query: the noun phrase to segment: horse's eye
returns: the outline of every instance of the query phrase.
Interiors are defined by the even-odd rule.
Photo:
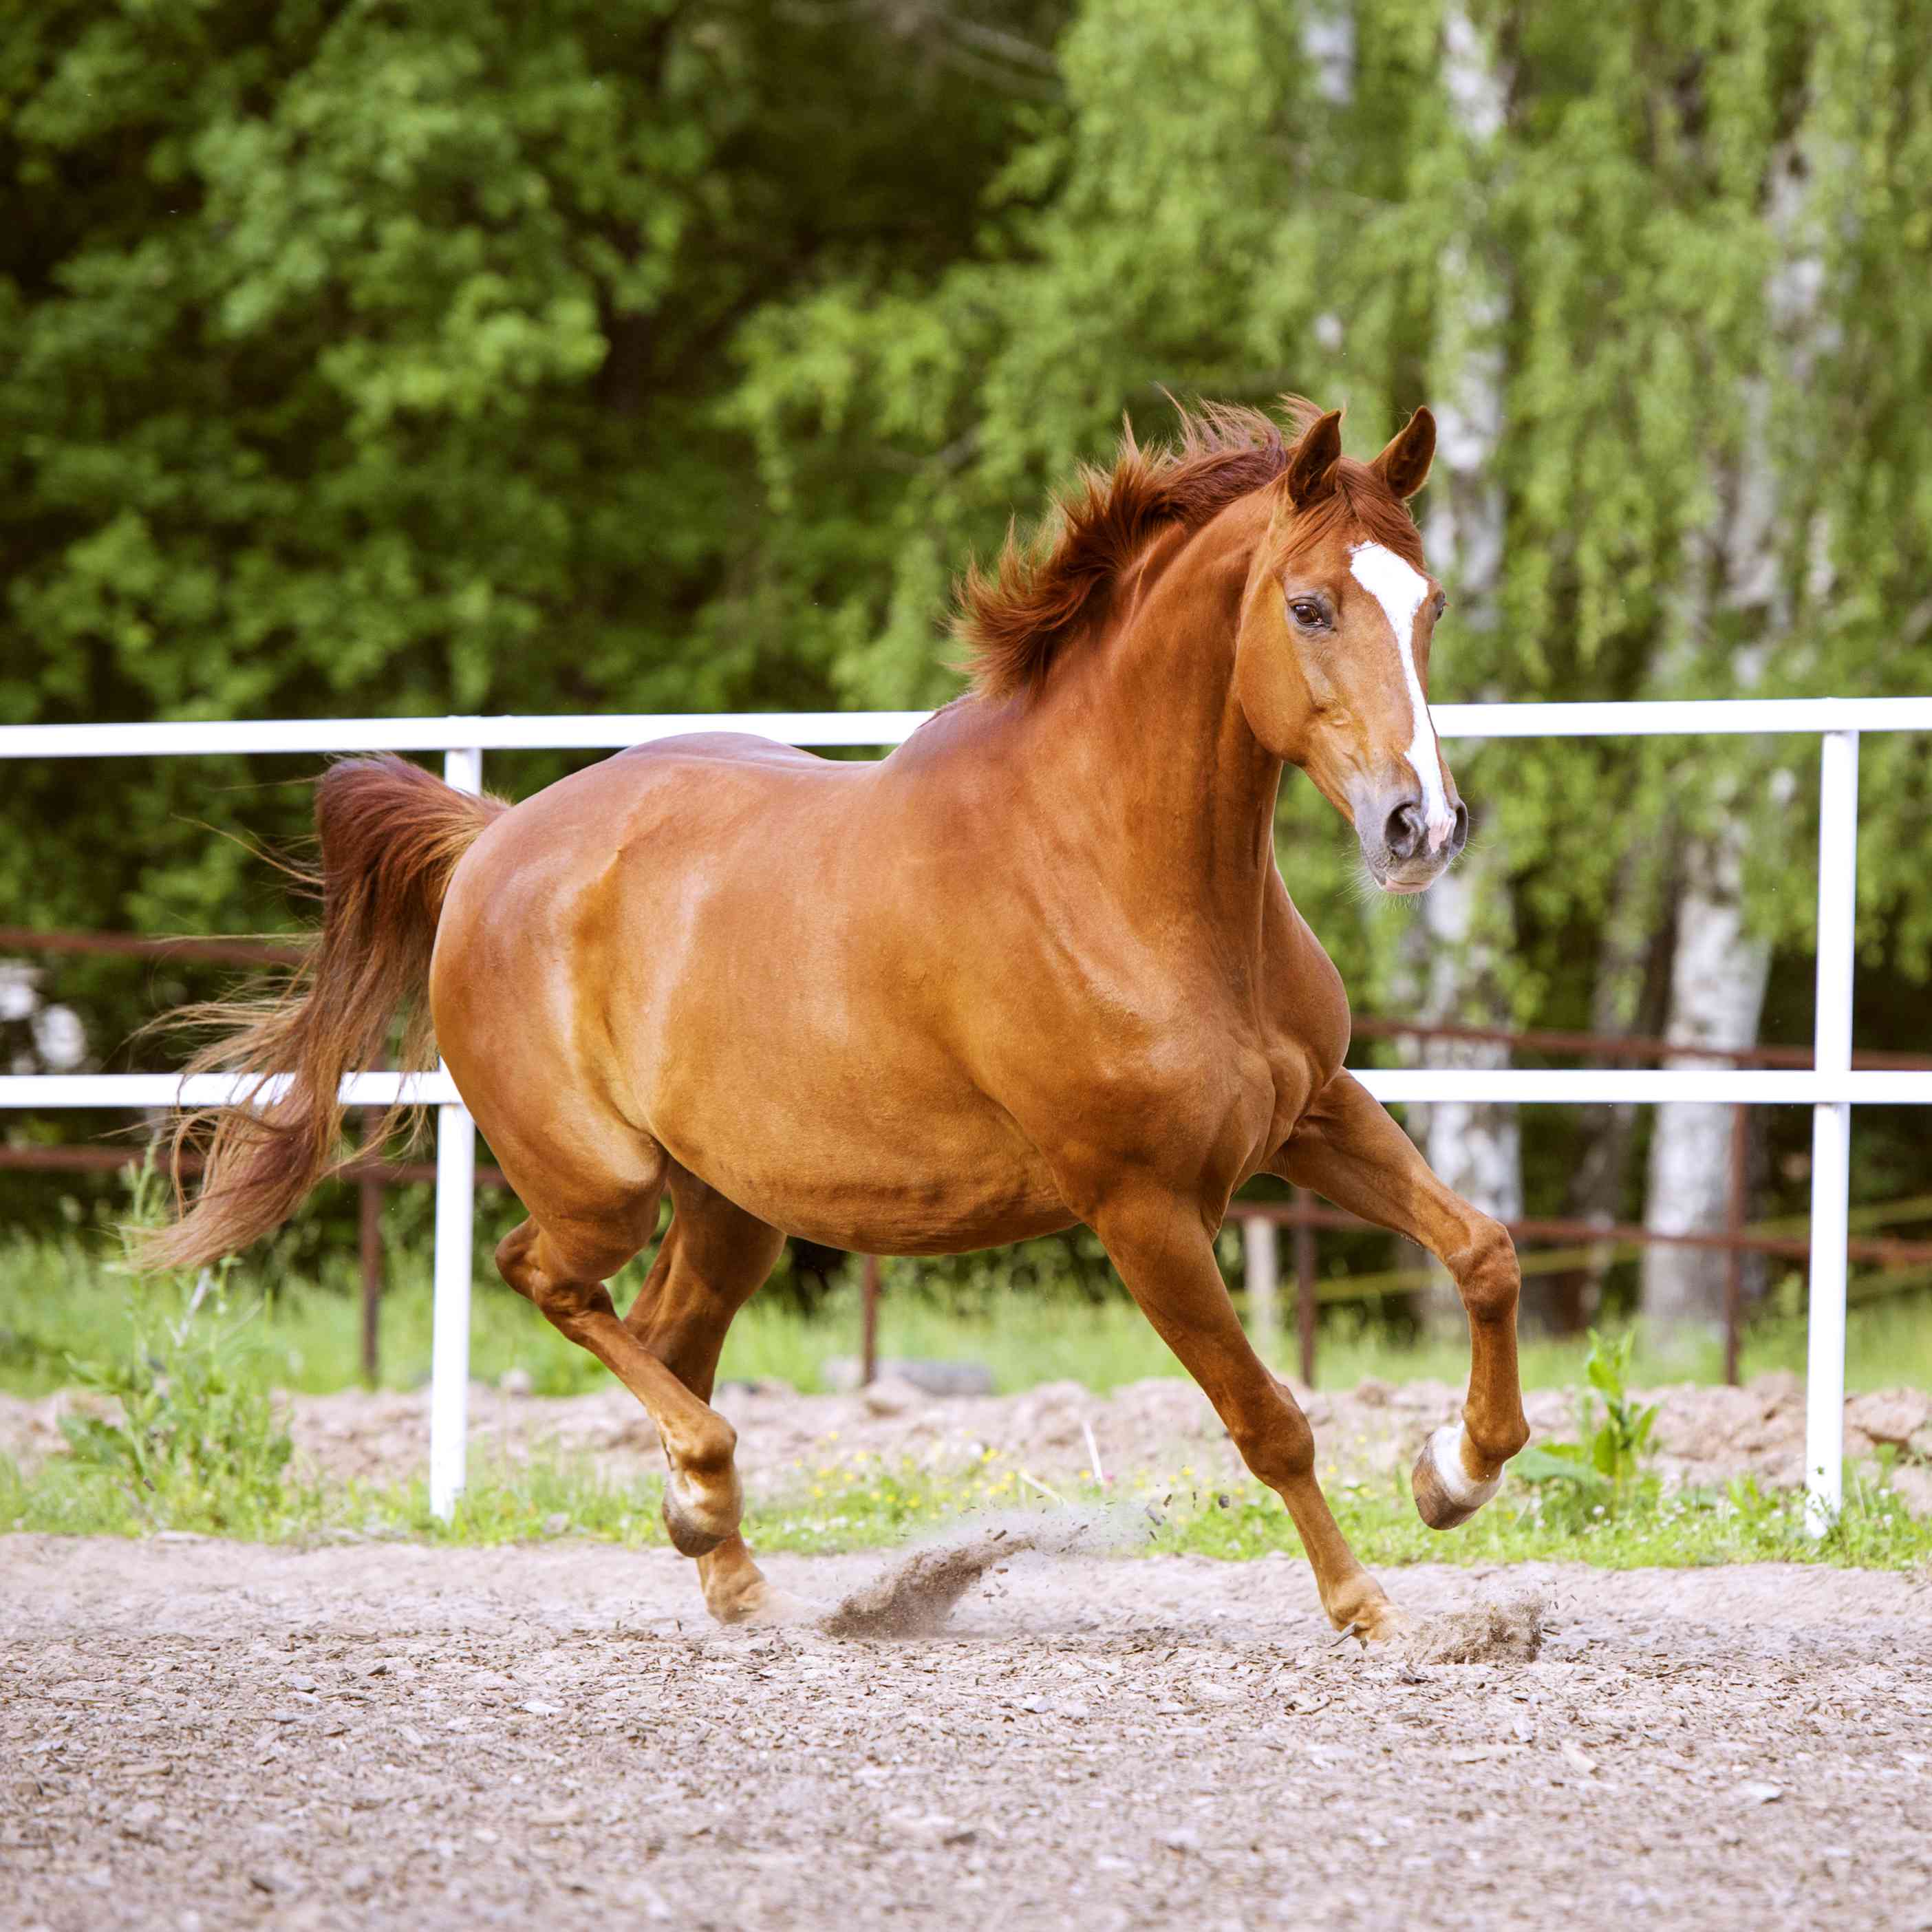
[[[1307,628],[1318,628],[1325,621],[1322,606],[1312,600],[1302,599],[1293,602],[1289,607],[1291,613],[1297,622]]]
[[[1436,620],[1439,620],[1446,608],[1447,599],[1445,592],[1438,592],[1434,606],[1434,615]]]

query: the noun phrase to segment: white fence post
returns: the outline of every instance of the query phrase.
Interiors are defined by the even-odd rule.
[[[1850,1108],[1853,1104],[1932,1106],[1932,1072],[1850,1070],[1858,733],[1932,730],[1932,697],[1874,699],[1786,699],[1437,706],[1434,724],[1444,740],[1769,733],[1818,734],[1822,739],[1816,1028],[1814,1070],[1364,1069],[1361,1084],[1384,1103],[1450,1100],[1520,1105],[1706,1102],[1813,1106],[1814,1124],[1807,1427],[1808,1522],[1821,1532],[1841,1508]],[[479,790],[484,748],[615,749],[698,729],[740,730],[793,746],[885,746],[903,742],[927,714],[900,712],[211,721],[0,726],[0,760],[235,754],[297,754],[353,751],[445,752],[445,778],[459,789]],[[475,1130],[445,1072],[399,1089],[437,1106],[439,1126],[430,1498],[438,1515],[449,1515],[464,1481]],[[0,1074],[0,1110],[231,1105],[244,1090],[231,1076]],[[344,1105],[386,1104],[399,1090],[397,1076],[357,1070],[344,1078]]]
[[[1257,1354],[1272,1368],[1276,1359],[1280,1345],[1279,1276],[1275,1223],[1268,1216],[1251,1214],[1244,1216],[1244,1282],[1247,1304],[1249,1336]]]
[[[429,1496],[433,1514],[448,1520],[465,1483],[471,1286],[473,1256],[475,1128],[467,1110],[459,1103],[438,1106],[437,1124]],[[482,789],[482,752],[474,748],[448,750],[443,761],[446,782],[472,794]]]
[[[1813,1535],[1823,1535],[1843,1507],[1843,1423],[1846,1302],[1850,1107],[1841,1101],[1814,1104],[1807,1379],[1806,1522]],[[1853,730],[1826,733],[1822,741],[1814,1062],[1817,1072],[1844,1074],[1851,1064],[1855,940],[1858,736]]]

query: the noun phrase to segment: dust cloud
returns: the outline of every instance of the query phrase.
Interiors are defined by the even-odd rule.
[[[837,1638],[910,1638],[934,1635],[944,1628],[957,1604],[988,1574],[1013,1558],[1029,1554],[1063,1557],[1081,1553],[1114,1554],[1145,1540],[1151,1527],[1145,1511],[1124,1505],[1098,1511],[1012,1512],[970,1520],[962,1528],[938,1540],[914,1546],[875,1578],[856,1588],[818,1622],[820,1631]]]

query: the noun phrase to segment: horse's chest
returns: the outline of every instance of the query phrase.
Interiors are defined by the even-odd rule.
[[[1277,1050],[1255,1026],[1242,1024],[1204,1000],[1111,1028],[1093,1028],[1006,1060],[987,1088],[1078,1195],[1126,1170],[1155,1173],[1180,1190],[1212,1189],[1254,1168],[1281,1136],[1274,1132],[1278,1118],[1292,1122],[1306,1106],[1313,1084],[1306,1056],[1286,1042]]]

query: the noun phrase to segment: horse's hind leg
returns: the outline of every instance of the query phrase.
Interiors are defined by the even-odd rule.
[[[686,1556],[700,1556],[734,1538],[742,1512],[742,1495],[734,1462],[735,1431],[620,1321],[603,1283],[638,1253],[655,1228],[662,1168],[646,1188],[632,1190],[609,1211],[592,1217],[537,1214],[506,1235],[496,1251],[496,1264],[506,1281],[526,1296],[560,1331],[598,1357],[643,1403],[658,1429],[669,1466],[663,1513],[673,1544]]]
[[[784,1243],[782,1232],[749,1216],[685,1170],[674,1168],[670,1181],[675,1214],[649,1277],[625,1318],[626,1328],[699,1400],[709,1402],[727,1330],[737,1311],[765,1280]],[[735,1533],[698,1560],[706,1608],[722,1623],[784,1616],[794,1607],[767,1583],[741,1535]]]
[[[1470,1374],[1462,1423],[1443,1426],[1426,1441],[1412,1472],[1412,1487],[1420,1517],[1430,1528],[1448,1529],[1466,1520],[1497,1492],[1504,1465],[1529,1438],[1521,1399],[1515,1334],[1520,1274],[1512,1241],[1503,1226],[1459,1197],[1436,1175],[1400,1128],[1351,1075],[1342,1072],[1326,1086],[1269,1166],[1287,1179],[1317,1191],[1340,1207],[1418,1240],[1451,1273],[1468,1318],[1471,1340]]]

